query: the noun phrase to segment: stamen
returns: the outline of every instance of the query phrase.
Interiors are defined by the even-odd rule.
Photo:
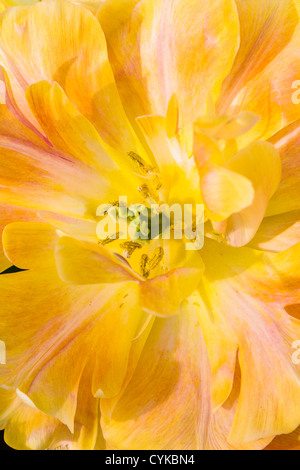
[[[162,260],[164,256],[164,251],[162,247],[158,247],[154,250],[154,254],[153,256],[149,261],[149,267],[150,271],[156,268],[158,265]]]
[[[107,245],[107,244],[111,243],[116,240],[119,239],[120,235],[120,232],[118,232],[113,235],[109,236],[105,239],[103,240],[99,240],[101,241],[97,242],[103,246]]]
[[[148,278],[151,271],[147,270],[147,266],[149,259],[148,255],[144,254],[143,254],[141,258],[140,266],[141,272],[143,277]]]
[[[152,175],[156,168],[152,167],[136,153],[132,151],[131,151],[129,152],[128,153],[129,157],[131,158],[135,165],[140,171],[146,175]]]
[[[157,247],[154,251],[152,258],[145,254],[143,254],[141,258],[140,265],[141,272],[143,277],[147,279],[149,276],[151,271],[155,269],[163,259],[164,255],[164,251],[162,247]]]
[[[124,249],[123,256],[128,259],[130,258],[135,251],[135,250],[143,248],[142,247],[142,245],[140,243],[132,241],[126,241],[119,246]]]

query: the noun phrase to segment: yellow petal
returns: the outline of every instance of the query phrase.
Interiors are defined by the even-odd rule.
[[[239,152],[226,163],[227,169],[235,172],[249,179],[252,183],[255,192],[253,201],[251,205],[240,212],[231,216],[228,221],[226,236],[227,240],[232,246],[239,247],[248,244],[256,233],[266,213],[268,204],[278,187],[281,179],[281,163],[279,154],[273,145],[267,142],[255,142]]]
[[[113,200],[120,190],[118,182],[122,178],[123,184],[123,190],[128,196],[130,191],[138,185],[137,177],[132,177],[129,171],[130,158],[121,153],[121,158],[118,149],[112,148],[103,141],[94,127],[76,108],[68,99],[62,88],[56,83],[52,84],[44,81],[30,86],[26,90],[27,101],[33,113],[47,137],[56,150],[62,153],[62,158],[75,160],[78,173],[89,173],[89,180],[80,184],[86,186],[85,191],[89,188],[90,197],[94,199],[96,203],[103,200]],[[78,188],[78,194],[83,191]]]
[[[166,320],[157,319],[148,338],[136,369],[130,382],[122,394],[113,400],[101,400],[103,434],[109,446],[118,449],[149,449],[149,438],[151,441],[151,448],[155,450],[171,449],[186,449],[195,450],[204,448],[206,441],[211,412],[210,403],[210,373],[206,350],[196,316],[192,312]]]
[[[298,78],[300,37],[299,6],[297,1],[291,0],[267,0],[263,2],[259,0],[251,0],[246,2],[242,0],[236,0],[239,15],[241,44],[232,69],[223,86],[218,108],[218,112],[227,113],[229,109],[235,114],[243,110],[253,112],[261,116],[260,121],[244,140],[244,145],[256,139],[268,138],[282,128],[282,123],[289,124],[299,117],[300,106],[292,103],[292,85]]]
[[[0,65],[0,82],[2,98],[3,104],[6,104],[9,109],[19,121],[45,142],[49,145],[49,142],[45,136],[40,128],[38,123],[30,111],[24,97],[23,98],[22,109],[23,107],[23,113],[21,110],[14,97],[14,95],[9,77],[4,67]],[[30,119],[27,118],[24,113],[27,111],[30,115]]]
[[[90,391],[87,386],[86,373],[81,381],[80,388],[79,400],[76,413],[76,422],[74,434],[70,433],[69,429],[58,420],[39,411],[30,405],[30,400],[18,390],[7,391],[0,388],[1,405],[0,412],[0,421],[5,429],[5,440],[10,447],[19,450],[41,450],[50,449],[73,450],[92,450],[100,436],[98,422],[99,418],[98,413],[98,401],[92,397]]]
[[[136,336],[140,318],[137,303],[137,293],[133,286],[129,289],[126,283],[113,289],[96,286],[71,286],[61,283],[54,271],[47,269],[33,270],[1,276],[1,319],[0,336],[5,342],[7,350],[7,366],[1,366],[0,382],[11,387],[16,387],[29,398],[36,408],[66,424],[71,431],[73,430],[81,378],[87,365],[93,362],[92,376],[89,383],[90,390],[94,389],[94,393],[101,391],[102,396],[112,396],[120,390],[126,373],[132,341]]]
[[[243,209],[250,206],[253,201],[254,193],[252,182],[245,176],[224,167],[225,162],[224,157],[216,141],[216,140],[201,132],[203,129],[203,124],[198,121],[195,126],[194,141],[194,157],[200,176],[200,185],[203,199],[209,211],[210,218],[215,221],[221,221],[226,219],[232,214],[239,212]]]
[[[165,317],[175,315],[180,312],[183,301],[195,291],[201,279],[204,267],[199,266],[199,268],[181,268],[175,269],[163,275],[155,277],[141,284],[141,306],[147,313]]]
[[[48,224],[32,222],[15,222],[6,226],[3,233],[3,246],[6,254],[11,263],[21,269],[28,269],[41,267],[46,268],[55,265],[54,248],[59,238],[54,229]]]
[[[237,213],[248,207],[252,204],[254,196],[254,191],[251,181],[246,177],[233,171],[231,171],[223,167],[215,165],[211,165],[207,170],[202,172],[201,181],[200,183],[202,192],[203,199],[209,210],[212,214],[211,218],[214,220],[223,220],[235,213]]]
[[[294,211],[283,214],[281,214],[270,217],[266,217],[263,221],[256,235],[249,245],[253,248],[262,250],[264,251],[279,252],[286,250],[300,241],[300,211]]]
[[[1,215],[0,226],[0,235],[2,240],[2,234],[4,229],[6,225],[16,220],[22,221],[29,220],[35,221],[37,218],[36,214],[32,211],[19,208],[9,205],[4,204],[0,204],[0,211]],[[3,252],[2,242],[1,240],[0,253],[0,273],[10,267],[12,263]]]
[[[78,217],[76,218],[70,217],[63,215],[45,211],[40,211],[38,214],[40,219],[45,222],[53,226],[58,229],[65,234],[73,237],[80,240],[89,242],[98,243],[99,240],[96,234],[97,225],[97,221],[86,218],[82,218]]]
[[[95,178],[91,168],[80,166],[79,162],[58,152],[41,140],[38,136],[19,121],[9,110],[6,105],[0,105],[0,145],[1,151],[0,166],[1,170],[0,183],[1,202],[31,209],[46,209],[71,214],[81,214],[86,211],[82,199],[92,197],[93,192],[99,183],[99,178]]]
[[[299,210],[300,206],[300,190],[299,186],[300,170],[299,152],[300,140],[300,120],[298,120],[278,133],[270,139],[271,142],[279,151],[282,164],[282,178],[278,189],[271,200],[267,213],[267,215],[274,215],[296,210]]]
[[[216,310],[213,311],[213,322],[212,317],[211,306],[204,291],[202,289],[202,283],[198,286],[198,291],[194,293],[187,300],[184,311],[191,310],[197,313],[205,341],[208,351],[211,369],[211,399],[214,412],[227,400],[232,390],[237,350],[235,340],[230,329],[227,324],[222,314]]]
[[[118,87],[124,103],[130,103],[134,96],[135,103],[129,113],[133,118],[147,114],[166,115],[170,99],[176,93],[179,107],[179,127],[186,127],[183,132],[190,137],[191,127],[196,119],[204,112],[206,114],[208,101],[217,99],[223,81],[230,70],[239,44],[239,27],[236,7],[233,1],[214,0],[208,4],[204,1],[192,0],[187,8],[183,0],[158,0],[154,2],[150,0],[140,3],[133,9],[134,2],[111,2],[115,7],[118,27],[114,27],[107,14],[108,8],[99,11],[98,16],[107,38],[109,54]],[[189,90],[193,89],[192,98]]]
[[[105,151],[99,135],[91,123],[81,114],[77,110],[67,98],[62,88],[56,82],[52,85],[46,81],[42,81],[34,84],[26,89],[26,97],[31,109],[50,141],[56,149],[61,151],[66,154],[74,157],[79,161],[94,168],[96,171],[107,170],[111,170],[114,168],[113,161]]]
[[[138,278],[125,262],[119,261],[121,260],[100,245],[80,242],[68,237],[62,237],[57,245],[56,254],[57,268],[60,276],[64,282],[81,285],[86,284],[101,284],[125,282],[137,282]]]
[[[286,435],[282,435],[275,438],[271,443],[265,450],[279,451],[283,451],[300,450],[300,428],[297,428],[295,431],[290,434]]]
[[[282,253],[265,256],[261,253],[246,248],[238,250],[223,246],[207,239],[205,247],[201,252],[206,268],[203,278],[203,283],[199,291],[209,312],[212,332],[216,323],[216,335],[218,335],[219,317],[221,317],[232,340],[231,355],[235,356],[238,350],[238,359],[241,370],[241,386],[237,407],[228,438],[229,445],[236,446],[284,433],[292,432],[299,424],[300,420],[297,403],[300,396],[299,369],[292,361],[293,349],[292,345],[300,336],[300,322],[286,313],[285,306],[299,303],[299,244]],[[212,341],[207,343],[209,349],[214,347]],[[204,318],[199,315],[200,325]],[[213,357],[213,351],[208,354]]]
[[[0,252],[0,273],[1,273],[11,266],[11,264],[9,260],[7,258],[4,253]]]
[[[5,343],[7,351],[7,365],[0,366],[0,383],[21,390],[35,407],[48,414],[59,419],[73,430],[81,378],[87,365],[92,359],[93,365],[89,388],[96,393],[101,389],[102,396],[111,396],[117,393],[121,387],[126,373],[132,341],[139,332],[141,320],[138,305],[139,290],[136,283],[114,284],[114,288],[97,286],[71,286],[60,281],[57,275],[55,266],[47,258],[53,262],[53,245],[56,241],[54,229],[45,224],[17,223],[8,226],[5,238],[5,245],[14,262],[32,269],[18,273],[2,275],[0,288],[1,310],[0,336]],[[77,356],[76,364],[72,363]]]
[[[87,9],[65,1],[40,2],[30,7],[20,7],[6,10],[1,17],[0,30],[1,63],[6,69],[10,78],[15,98],[20,108],[30,120],[30,113],[24,102],[24,93],[28,85],[44,80],[52,83],[56,81],[64,90],[69,99],[85,117],[93,123],[105,142],[116,148],[125,156],[127,152],[133,150],[140,154],[143,150],[130,125],[122,107],[108,59],[105,38],[98,21]]]
[[[230,395],[224,404],[213,414],[209,437],[208,441],[207,450],[259,450],[263,449],[271,442],[272,438],[261,439],[257,441],[247,443],[236,446],[232,445],[228,442],[228,439],[238,403],[241,381],[240,371],[238,365],[236,368],[232,389]]]
[[[235,139],[247,132],[260,120],[260,117],[253,113],[249,111],[245,111],[230,119],[223,125],[219,129],[216,134],[216,139],[225,139],[223,140]]]
[[[139,295],[138,286],[134,284],[125,284],[117,289],[117,295],[114,295],[110,304],[104,311],[105,315],[98,322],[95,327],[94,337],[95,341],[94,346],[97,352],[95,361],[93,365],[93,372],[92,391],[95,396],[101,398],[110,398],[116,396],[119,392],[122,386],[127,373],[128,364],[133,341],[136,337],[140,323],[142,314],[139,304]]]
[[[166,166],[170,172],[176,161],[172,153],[171,143],[168,138],[167,131],[167,121],[165,117],[159,116],[143,116],[136,119],[146,139],[148,144],[152,151],[159,167],[163,172]]]

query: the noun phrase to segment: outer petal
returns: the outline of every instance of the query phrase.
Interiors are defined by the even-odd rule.
[[[242,175],[239,174],[222,167],[215,165],[202,172],[201,179],[201,186],[204,202],[212,214],[211,217],[214,220],[222,220],[226,219],[233,214],[238,212],[252,205],[254,197],[254,190],[251,181]]]
[[[209,383],[210,371],[201,331],[198,325],[196,316],[191,313],[165,320],[157,319],[146,343],[138,365],[130,382],[122,394],[114,400],[102,400],[101,404],[102,414],[102,425],[104,436],[109,446],[118,449],[149,449],[149,436],[151,436],[151,448],[155,450],[190,449],[199,449],[205,446],[210,418],[210,390]]]
[[[59,238],[55,230],[49,225],[43,223],[31,222],[26,223],[22,222],[15,222],[6,226],[4,230],[2,239],[5,252],[11,263],[21,269],[29,269],[42,267],[45,268],[52,268],[55,264],[55,259],[53,255],[53,251]],[[24,250],[24,246],[26,246],[26,250]]]
[[[116,283],[125,282],[137,282],[139,278],[125,262],[120,261],[115,255],[101,246],[87,243],[81,243],[69,237],[63,237],[57,245],[56,256],[58,273],[63,281],[79,285]]]
[[[118,148],[122,154],[134,149],[138,153],[143,152],[129,124],[121,104],[107,56],[105,39],[98,21],[88,10],[64,1],[38,3],[30,7],[23,7],[6,10],[0,18],[0,62],[7,69],[16,100],[23,112],[30,117],[30,113],[24,99],[24,93],[27,86],[42,80],[59,83],[65,91],[68,97],[82,114],[88,118],[96,127],[105,141]]]
[[[287,435],[283,435],[276,437],[266,449],[267,450],[283,451],[300,450],[300,428],[298,428],[292,433]]]
[[[7,391],[0,388],[1,405],[0,412],[0,417],[1,427],[5,427],[5,439],[8,445],[15,449],[22,450],[43,450],[48,449],[71,450],[92,450],[96,443],[97,439],[99,443],[101,439],[101,431],[98,424],[99,420],[99,413],[98,400],[92,397],[87,381],[88,374],[86,371],[80,383],[80,392],[78,396],[78,404],[76,414],[76,421],[74,433],[70,433],[69,429],[58,420],[39,411],[31,405],[29,399],[18,390]],[[102,448],[105,448],[104,443],[102,437]]]
[[[271,442],[272,438],[263,439],[253,442],[242,444],[238,446],[234,446],[229,443],[228,439],[237,407],[240,391],[241,379],[239,367],[237,365],[230,395],[224,404],[213,414],[207,448],[209,450],[260,450],[266,447]]]
[[[300,206],[300,190],[299,186],[300,170],[300,121],[299,119],[292,124],[281,131],[270,139],[271,143],[273,143],[280,153],[282,165],[282,178],[281,183],[270,203],[267,213],[267,215],[274,215],[296,210],[299,210]]]
[[[198,285],[200,282],[203,271],[202,267],[197,268],[179,268],[171,271],[164,275],[158,276],[141,284],[141,306],[145,312],[163,317],[170,316],[180,313],[183,302],[188,297],[196,290]]]
[[[233,246],[237,247],[245,245],[254,237],[266,213],[268,204],[278,187],[281,179],[281,163],[278,151],[269,142],[255,142],[242,150],[228,161],[226,165],[228,169],[246,177],[252,182],[255,191],[255,195],[251,205],[238,213],[231,216],[228,221],[226,236],[228,242]]]
[[[52,85],[46,81],[42,81],[28,87],[26,91],[26,97],[31,109],[50,141],[56,149],[68,155],[73,156],[79,161],[91,166],[98,171],[103,170],[103,172],[114,168],[113,162],[107,153],[106,153],[98,133],[90,122],[82,115],[77,110],[69,101],[61,87],[56,82]]]
[[[189,1],[189,8],[183,0],[159,0],[153,1],[145,0],[138,3],[131,14],[130,10],[136,2],[112,2],[116,9],[117,27],[112,26],[107,13],[109,8],[100,8],[98,16],[107,38],[110,58],[121,95],[124,103],[130,103],[134,96],[137,104],[129,113],[133,117],[145,114],[159,114],[165,117],[170,99],[175,92],[179,103],[180,126],[191,126],[197,117],[202,113],[206,114],[208,102],[217,98],[223,81],[230,70],[239,44],[239,27],[236,7],[233,1],[215,0],[210,2],[195,0]],[[191,100],[190,89],[193,89],[193,96]]]
[[[57,277],[55,266],[51,269],[51,259],[54,260],[52,231],[36,223],[32,232],[36,248],[29,248],[27,243],[31,227],[25,224],[22,231],[19,223],[8,227],[5,239],[5,248],[9,257],[23,266],[32,267],[29,271],[1,276],[1,327],[0,336],[6,344],[7,352],[7,365],[0,366],[1,383],[19,389],[22,393],[27,395],[38,409],[60,420],[73,430],[81,378],[87,365],[92,361],[95,366],[89,386],[95,393],[100,390],[102,395],[111,396],[117,393],[121,387],[126,373],[132,341],[138,332],[141,318],[137,308],[137,292],[125,283],[121,286],[115,284],[114,288],[94,286],[72,286],[64,284]],[[38,269],[34,268],[38,251],[43,260]],[[78,360],[74,364],[74,356]]]
[[[28,210],[20,208],[17,208],[13,206],[4,204],[0,204],[0,234],[1,238],[0,251],[0,273],[7,269],[12,264],[8,259],[3,252],[2,247],[2,233],[5,226],[9,223],[15,220],[33,220],[33,221],[37,219],[37,217],[33,211]]]
[[[0,143],[1,155],[0,162],[1,174],[0,179],[1,185],[0,192],[2,202],[31,209],[46,209],[69,214],[83,214],[86,210],[84,203],[90,198],[97,193],[97,182],[99,188],[99,178],[93,173],[92,169],[73,158],[55,150],[44,142],[29,129],[17,120],[5,105],[0,105]]]
[[[1,273],[11,266],[11,264],[8,259],[7,259],[3,253],[1,253],[0,256],[0,273]]]
[[[282,123],[289,124],[299,117],[299,106],[292,103],[292,83],[299,78],[299,55],[300,39],[299,4],[298,0],[267,0],[263,2],[259,0],[251,0],[246,2],[242,0],[236,0],[240,22],[241,44],[232,69],[224,84],[219,102],[219,112],[231,114],[246,110],[259,114],[262,118],[255,128],[246,136],[247,142],[259,138],[268,138],[282,128]]]
[[[283,253],[263,257],[261,253],[246,249],[237,250],[225,247],[208,240],[202,254],[206,267],[202,286],[199,291],[202,299],[210,313],[210,318],[199,314],[199,320],[204,329],[210,357],[214,357],[213,324],[219,325],[218,317],[222,318],[232,340],[231,357],[235,357],[238,350],[238,358],[241,370],[241,387],[238,404],[228,440],[230,444],[235,446],[280,434],[291,432],[299,425],[300,415],[297,411],[300,392],[299,371],[292,361],[293,343],[300,338],[300,322],[286,313],[284,307],[294,304],[299,304],[299,244]],[[212,322],[210,336],[206,322]],[[215,342],[219,343],[217,328]]]
[[[249,245],[253,248],[265,251],[280,252],[285,250],[296,244],[300,241],[300,210],[265,218],[262,223],[256,235]]]

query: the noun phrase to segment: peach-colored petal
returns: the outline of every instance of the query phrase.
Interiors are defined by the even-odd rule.
[[[286,213],[264,218],[264,219],[256,235],[249,245],[254,248],[264,251],[280,252],[285,250],[296,244],[300,241],[300,210],[289,212]]]
[[[214,358],[214,323],[215,325],[215,343],[219,343],[219,318],[226,327],[232,342],[227,354],[234,358],[237,353],[241,371],[241,387],[238,404],[228,440],[231,445],[235,446],[280,434],[291,432],[299,425],[300,415],[297,411],[300,392],[298,367],[293,363],[292,356],[294,351],[292,345],[300,336],[300,322],[286,313],[284,307],[290,305],[299,303],[300,294],[299,289],[299,244],[282,253],[265,255],[247,248],[237,250],[223,246],[215,242],[207,240],[202,254],[206,268],[203,278],[203,285],[198,289],[202,299],[210,315],[205,317],[199,313],[200,324],[204,324],[204,334],[210,357]],[[233,369],[228,369],[225,376],[227,382],[233,375]],[[211,326],[205,325],[209,321]]]
[[[121,386],[125,375],[132,341],[136,334],[140,319],[136,306],[136,294],[125,285],[115,287],[113,291],[107,287],[102,289],[97,286],[71,287],[62,283],[50,269],[34,271],[33,270],[1,276],[1,305],[5,306],[5,313],[2,317],[0,336],[5,342],[7,350],[7,365],[1,367],[1,384],[20,388],[21,392],[27,395],[37,408],[49,415],[58,418],[72,430],[74,426],[74,419],[80,386],[80,379],[87,364],[92,360],[95,367],[90,386],[96,392],[101,390],[103,395],[110,396],[117,393]],[[77,357],[76,364],[73,357]]]
[[[4,67],[0,65],[0,83],[1,89],[0,98],[3,104],[5,104],[11,112],[17,119],[19,121],[48,144],[50,144],[46,137],[43,133],[39,126],[38,122],[35,120],[34,116],[30,116],[30,121],[23,113],[16,102],[8,75]],[[26,105],[27,108],[27,102]]]
[[[269,446],[267,446],[265,450],[279,451],[283,451],[300,450],[300,428],[297,428],[295,431],[290,434],[286,435],[281,435],[277,437],[273,440]]]
[[[236,446],[229,444],[228,439],[237,407],[240,391],[241,378],[239,369],[237,366],[235,373],[232,389],[230,395],[224,404],[213,414],[207,447],[207,450],[259,450],[264,449],[271,441],[273,437],[256,441],[243,444]]]
[[[118,87],[124,103],[132,102],[133,96],[135,103],[129,111],[132,118],[146,114],[155,114],[166,115],[170,98],[175,93],[178,99],[180,126],[190,127],[183,130],[187,135],[192,131],[191,127],[196,118],[207,111],[208,102],[217,98],[223,81],[230,70],[239,45],[239,27],[236,7],[233,1],[214,0],[209,3],[197,0],[190,1],[188,9],[183,0],[163,0],[151,1],[146,0],[138,3],[134,9],[135,2],[114,2],[118,28],[109,19],[105,5],[99,10],[98,17],[107,38],[109,54]]]
[[[261,116],[261,120],[246,137],[247,142],[259,138],[268,138],[281,129],[282,123],[289,124],[299,117],[299,105],[292,104],[293,82],[299,78],[299,58],[300,36],[299,7],[298,0],[267,0],[263,2],[259,0],[236,0],[239,16],[241,43],[232,69],[224,84],[220,98],[218,109],[219,113],[235,114],[243,110],[251,111]]]
[[[110,156],[106,153],[98,133],[90,122],[81,114],[77,110],[67,98],[62,88],[56,82],[52,85],[46,81],[42,81],[32,85],[26,89],[26,97],[32,111],[36,117],[48,138],[55,148],[63,153],[74,157],[79,161],[84,163],[90,166],[97,171],[103,170],[103,173],[108,170],[116,169]]]
[[[99,411],[98,400],[92,397],[89,385],[89,372],[85,372],[80,383],[80,390],[78,396],[78,404],[76,412],[76,422],[73,435],[68,428],[57,419],[46,415],[35,408],[26,395],[18,390],[8,391],[0,388],[1,405],[0,410],[0,420],[1,426],[5,427],[5,440],[10,447],[19,450],[43,450],[48,449],[71,450],[91,450],[102,441],[101,449],[105,448],[101,431],[99,428]]]
[[[26,104],[24,95],[27,86],[39,81],[46,80],[52,83],[56,81],[64,90],[70,100],[84,116],[92,122],[105,141],[118,149],[125,156],[128,151],[133,150],[140,154],[143,150],[130,126],[122,107],[113,76],[107,56],[105,37],[97,20],[87,9],[66,1],[36,3],[31,7],[21,7],[7,10],[2,14],[0,23],[0,63],[7,71],[12,87],[15,99],[22,112],[30,119],[31,113]]]
[[[18,120],[5,105],[0,105],[0,141],[1,155],[0,162],[1,174],[0,178],[1,186],[0,191],[2,203],[33,209],[51,210],[73,215],[86,213],[85,201],[88,205],[89,199],[96,196],[99,186],[99,179],[90,168],[72,157],[61,153],[49,146]]]
[[[4,313],[1,318],[0,336],[6,344],[7,354],[7,365],[1,366],[1,385],[17,388],[30,399],[36,407],[45,413],[59,419],[73,430],[81,378],[86,367],[92,359],[94,366],[89,388],[100,396],[112,396],[119,392],[126,373],[132,341],[140,331],[141,315],[138,306],[138,291],[135,283],[115,284],[113,288],[95,285],[81,286],[72,286],[62,283],[57,276],[55,266],[51,265],[50,260],[54,261],[53,245],[55,238],[55,230],[45,224],[17,223],[8,226],[4,239],[6,249],[12,260],[22,266],[31,268],[30,270],[1,276],[0,295]],[[34,241],[34,246],[29,245],[30,232]],[[74,356],[79,359],[74,363]]]
[[[300,206],[300,190],[299,186],[300,170],[300,151],[300,121],[299,119],[289,126],[284,128],[269,140],[277,148],[280,154],[282,165],[282,178],[278,189],[271,200],[268,208],[267,215],[274,215],[296,210],[299,210]]]
[[[113,400],[101,400],[103,433],[108,445],[117,449],[149,449],[149,440],[151,435],[151,449],[158,450],[189,449],[193,450],[205,448],[211,413],[209,380],[210,373],[206,350],[197,317],[191,312],[167,320],[157,319],[148,338],[136,369],[130,382],[120,396]]]

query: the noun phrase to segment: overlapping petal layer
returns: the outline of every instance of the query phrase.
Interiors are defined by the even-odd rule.
[[[214,0],[208,4],[206,1],[192,1],[186,9],[186,3],[180,0],[165,1],[161,0],[153,1],[146,0],[139,2],[112,2],[117,22],[112,24],[109,15],[109,7],[105,5],[99,9],[98,18],[107,38],[109,55],[123,103],[134,102],[128,109],[131,119],[146,114],[158,114],[165,115],[170,99],[175,92],[179,103],[180,115],[180,126],[185,137],[191,137],[193,123],[202,113],[206,114],[210,102],[218,96],[223,81],[229,72],[239,45],[239,28],[237,12],[233,1]],[[189,92],[193,88],[193,95]]]
[[[42,1],[31,7],[6,9],[13,1],[0,2],[0,51],[0,231],[4,248],[0,255],[0,273],[11,265],[26,271],[0,275],[0,340],[6,342],[7,364],[0,365],[0,428],[6,428],[6,441],[14,448],[127,449],[229,449],[298,448],[300,382],[299,367],[292,359],[294,342],[300,339],[299,156],[299,105],[292,102],[293,82],[299,78],[299,0],[221,0],[184,2],[180,0],[114,0]],[[151,261],[152,239],[124,254],[121,242],[98,241],[96,209],[100,203],[114,203],[122,192],[132,200],[205,203],[206,239],[200,254],[184,251],[184,244],[165,241]]]
[[[288,315],[284,308],[289,305],[299,303],[299,244],[282,253],[265,255],[247,248],[238,250],[223,247],[212,242],[207,242],[203,258],[206,263],[206,270],[199,296],[195,297],[194,306],[199,309],[199,316],[210,353],[216,383],[212,388],[215,393],[215,408],[223,403],[229,395],[234,374],[236,355],[241,369],[241,388],[237,407],[229,437],[229,442],[235,445],[278,434],[287,433],[294,430],[300,417],[296,415],[297,403],[299,399],[299,368],[292,363],[293,345],[299,335],[299,320]]]
[[[93,383],[97,390],[102,390],[103,395],[113,393],[112,390],[121,386],[126,371],[130,347],[140,321],[139,310],[131,314],[136,302],[134,291],[126,285],[117,284],[113,287],[85,286],[71,286],[60,281],[56,273],[54,253],[51,247],[56,237],[55,231],[45,228],[42,224],[35,224],[35,228],[23,227],[17,224],[7,227],[5,235],[5,248],[8,256],[14,264],[23,266],[30,269],[21,273],[4,275],[1,279],[1,308],[5,307],[6,315],[2,317],[1,336],[6,344],[8,360],[6,366],[1,366],[1,382],[7,386],[17,388],[28,396],[40,410],[60,420],[73,430],[80,379],[85,370],[92,364],[97,366],[92,368]],[[115,330],[115,321],[124,326],[115,336],[115,346],[112,340],[112,334]],[[34,249],[26,249],[29,233],[35,242]],[[16,279],[18,283],[18,296],[14,295]],[[49,401],[49,393],[57,397]],[[73,358],[79,356],[75,365]],[[49,240],[46,251],[45,241]],[[118,303],[120,311],[115,311]],[[33,292],[33,298],[27,294]],[[126,352],[121,346],[123,342]]]

